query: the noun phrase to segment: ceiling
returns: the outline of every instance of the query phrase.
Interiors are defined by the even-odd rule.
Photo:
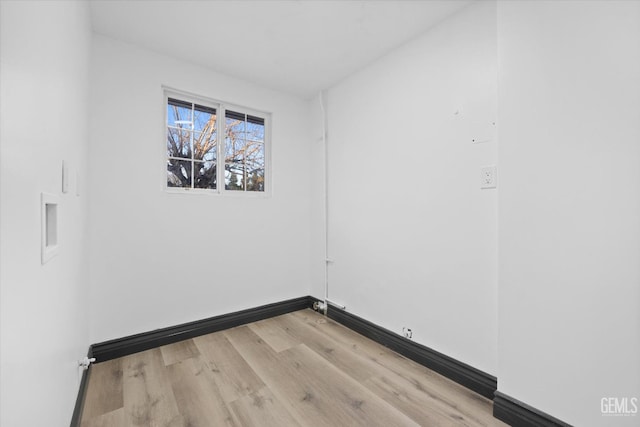
[[[471,0],[388,0],[350,1],[326,0],[249,1],[215,0],[133,0],[127,1],[91,0],[91,15],[93,30],[97,33],[134,44],[267,87],[307,98],[334,84],[400,45],[419,35],[471,2]]]

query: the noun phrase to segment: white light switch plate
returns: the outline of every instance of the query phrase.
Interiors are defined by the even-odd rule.
[[[483,189],[497,188],[497,168],[494,164],[489,166],[485,166],[481,167],[480,171],[481,171],[480,177],[481,179],[481,183],[480,188]]]

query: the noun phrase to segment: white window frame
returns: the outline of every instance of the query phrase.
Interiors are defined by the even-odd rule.
[[[271,193],[271,113],[197,95],[187,92],[163,86],[163,114],[164,142],[160,146],[162,150],[162,168],[163,188],[165,192],[173,194],[185,194],[218,195],[244,197],[269,197]],[[175,99],[216,109],[217,123],[216,161],[217,165],[216,178],[216,189],[172,187],[168,186],[167,177],[167,152],[166,143],[168,136],[168,118],[167,107],[169,98]],[[232,111],[257,117],[264,120],[264,191],[226,190],[225,179],[224,144],[226,110]],[[192,162],[194,159],[184,159]]]

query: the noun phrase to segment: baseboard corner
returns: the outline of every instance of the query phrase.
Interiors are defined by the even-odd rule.
[[[79,427],[81,422],[89,379],[91,368],[83,371],[81,380],[79,386],[78,392],[75,405],[70,424],[70,427]],[[93,346],[91,345],[88,350],[87,355],[88,359],[93,357]]]

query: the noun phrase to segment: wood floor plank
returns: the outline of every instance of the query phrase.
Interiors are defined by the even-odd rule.
[[[261,377],[271,390],[295,416],[305,424],[310,425],[389,426],[418,425],[410,419],[351,378],[344,374],[303,344],[279,353],[274,352],[265,342],[247,327],[239,327],[226,332],[230,341]]]
[[[80,426],[81,427],[120,427],[125,425],[124,416],[125,412],[123,407],[122,407],[113,411],[89,418],[84,418]]]
[[[493,419],[489,402],[473,401],[483,405],[482,411],[461,411],[448,397],[447,393],[441,393],[441,389],[454,388],[456,393],[460,393],[456,385],[445,382],[438,382],[438,387],[428,391],[428,381],[424,386],[414,379],[424,374],[420,371],[425,368],[419,365],[420,369],[413,372],[409,369],[412,365],[407,360],[397,359],[395,352],[390,359],[391,364],[405,367],[399,374],[397,369],[388,369],[389,363],[380,363],[364,357],[353,351],[348,343],[336,341],[331,335],[322,336],[315,329],[301,323],[290,313],[273,319],[274,324],[284,326],[300,337],[304,343],[345,373],[362,382],[370,389],[396,407],[400,409],[422,425],[448,425],[452,423],[460,425],[487,425],[488,418]],[[433,401],[436,412],[424,411],[424,404],[412,405],[416,402]],[[377,348],[378,344],[372,343],[371,349],[380,354],[388,349]],[[384,375],[380,378],[374,377],[374,375]],[[484,416],[475,416],[476,412]],[[364,338],[358,335],[358,339]]]
[[[290,315],[317,331],[322,335],[339,342],[351,349],[354,352],[377,363],[384,362],[402,361],[407,360],[402,356],[346,327],[323,316],[309,309],[290,313]]]
[[[386,405],[376,395],[304,345],[300,345],[282,353],[284,363],[290,369],[295,369],[295,378],[305,378],[309,389],[323,394],[323,398],[329,402],[327,410],[331,413],[331,425],[396,426],[403,426],[418,425],[391,405]]]
[[[336,341],[348,347],[353,352],[399,375],[409,377],[408,379],[414,382],[425,381],[434,382],[438,386],[450,388],[462,391],[472,396],[474,401],[487,402],[489,400],[481,396],[429,369],[369,339],[346,327],[311,310],[302,310],[290,314],[329,338]],[[420,379],[414,377],[420,375]]]
[[[354,354],[358,354],[378,365],[374,370],[379,376],[382,368],[388,371],[386,375],[394,374],[413,384],[414,388],[438,395],[440,400],[449,401],[473,414],[479,414],[480,420],[487,423],[493,422],[492,409],[492,402],[488,399],[421,365],[400,355],[361,335],[311,310],[303,310],[290,314],[295,318],[303,321],[307,325],[350,348]]]
[[[273,320],[279,318],[280,316],[278,317],[257,322],[247,325],[250,329],[259,336],[277,352],[279,352],[293,347],[301,343],[299,339],[291,334],[286,326],[282,327],[274,327],[274,323]]]
[[[226,426],[237,426],[216,385],[206,374],[207,370],[206,363],[196,358],[189,358],[166,367],[179,411],[185,422],[186,426],[193,427]]]
[[[260,390],[238,399],[230,403],[230,405],[239,425],[249,427],[253,426],[260,427],[280,427],[284,426],[291,427],[301,426],[284,406],[266,386]]]
[[[272,324],[281,328],[286,328],[288,332],[328,361],[358,381],[363,381],[376,374],[376,370],[379,369],[379,365],[366,358],[362,357],[358,354],[353,352],[349,346],[334,339],[330,336],[323,334],[303,323],[289,314],[286,314],[272,319]]]
[[[125,426],[130,427],[151,426],[184,427],[184,421],[179,413],[171,385],[169,381],[160,349],[156,348],[124,357],[123,362],[123,383],[125,418]]]
[[[87,419],[111,412],[123,407],[123,380],[122,359],[114,359],[98,364],[91,365],[91,380],[87,389],[83,414]]]
[[[436,426],[459,426],[474,427],[487,426],[480,422],[476,419],[468,419],[456,408],[451,407],[445,402],[440,402],[437,397],[427,392],[418,389],[402,378],[397,377],[373,377],[365,381],[365,386],[400,410],[421,425]],[[425,412],[425,406],[430,409]]]
[[[247,395],[261,390],[265,385],[263,382],[228,340],[222,332],[206,335],[194,338],[194,342],[198,348],[201,354],[200,359],[206,362],[209,374],[218,387],[225,401],[230,402]]]
[[[182,361],[189,358],[200,356],[199,350],[191,339],[185,340],[160,347],[163,359],[166,366]]]

